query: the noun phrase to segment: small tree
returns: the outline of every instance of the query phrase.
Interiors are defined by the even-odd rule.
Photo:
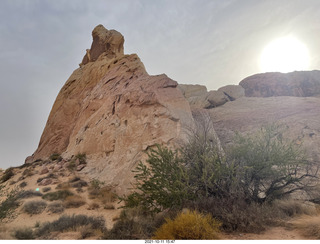
[[[238,190],[242,192],[248,201],[259,202],[272,201],[286,196],[298,191],[303,191],[308,192],[312,187],[317,177],[317,168],[312,167],[311,163],[307,161],[303,150],[292,141],[284,140],[281,126],[273,124],[261,128],[257,133],[250,136],[245,136],[238,134],[235,139],[234,144],[229,150],[228,159],[234,163],[236,171],[236,178]]]
[[[126,203],[126,207],[142,206],[145,209],[154,212],[159,212],[165,209],[176,207],[181,207],[186,200],[190,198],[188,187],[189,187],[189,182],[187,172],[183,166],[181,160],[178,155],[177,151],[173,151],[167,148],[157,145],[156,150],[152,149],[148,154],[147,165],[140,162],[137,167],[133,172],[135,172],[136,186],[137,191],[136,191],[124,199]]]
[[[181,148],[182,158],[189,176],[192,189],[197,198],[217,196],[221,197],[225,197],[229,195],[232,187],[233,180],[231,179],[233,174],[233,168],[226,160],[225,154],[218,137],[215,131],[209,115],[206,111],[194,111],[193,116],[195,120],[194,126],[188,129],[188,139]]]

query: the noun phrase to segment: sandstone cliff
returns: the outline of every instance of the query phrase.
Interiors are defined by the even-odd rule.
[[[131,171],[145,155],[146,150],[158,143],[171,146],[178,142],[183,136],[183,128],[190,125],[193,121],[189,105],[177,87],[177,82],[172,80],[165,75],[149,76],[137,55],[123,55],[123,49],[124,37],[118,32],[113,30],[109,31],[99,24],[92,32],[93,40],[91,49],[87,51],[79,68],[74,71],[61,90],[56,99],[51,111],[37,150],[27,161],[33,161],[40,158],[45,159],[53,153],[60,153],[65,159],[79,153],[86,153],[88,162],[87,167],[82,171],[92,177],[97,178],[115,187],[118,192],[123,193],[128,189],[133,178]]]

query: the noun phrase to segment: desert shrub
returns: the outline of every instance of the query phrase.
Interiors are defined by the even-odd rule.
[[[104,234],[103,239],[116,240],[123,240],[146,239],[150,239],[154,231],[162,225],[165,221],[163,216],[161,215],[152,216],[144,211],[141,207],[138,208],[124,209],[121,213],[119,218],[115,224],[114,224],[112,229],[105,231]]]
[[[18,229],[14,231],[13,236],[14,237],[18,240],[31,240],[35,239],[33,232],[31,228],[20,228],[22,229]]]
[[[48,212],[55,213],[60,213],[64,212],[65,207],[64,207],[62,203],[58,202],[52,202],[54,203],[49,204],[47,210]]]
[[[317,169],[311,163],[307,161],[303,150],[293,141],[285,140],[283,135],[284,131],[283,126],[272,124],[263,127],[258,131],[252,135],[245,136],[238,134],[235,138],[235,142],[229,151],[229,161],[232,161],[236,170],[236,176],[237,190],[242,192],[247,201],[261,202],[272,201],[289,196],[296,192],[309,192],[315,185],[317,179],[316,175]]]
[[[89,191],[89,198],[92,199],[98,199],[104,203],[108,203],[113,202],[117,199],[117,195],[113,192],[111,187],[107,186],[103,186],[105,187],[97,188],[91,188]]]
[[[20,188],[23,188],[27,186],[27,184],[24,180],[24,182],[21,182],[19,185]]]
[[[193,202],[189,204],[189,208],[196,210],[203,213],[208,213],[215,218],[221,222],[221,229],[226,232],[233,232],[235,231],[249,233],[259,233],[265,230],[267,226],[280,224],[283,217],[286,217],[276,207],[271,204],[267,203],[262,204],[256,203],[248,203],[241,199],[213,198],[204,198]]]
[[[41,197],[43,194],[38,191],[30,190],[26,190],[28,191],[22,191],[17,194],[17,199],[22,199],[34,197]]]
[[[44,193],[50,191],[51,189],[51,187],[44,187],[42,190]]]
[[[94,230],[98,230],[102,232],[106,231],[105,230],[105,219],[102,217],[97,217],[82,215],[74,215],[70,216],[64,215],[59,218],[59,219],[52,222],[49,222],[42,224],[36,232],[36,236],[38,237],[42,237],[47,235],[51,233],[52,232],[61,232],[70,230],[72,231],[76,231],[79,227],[86,226],[87,226]]]
[[[49,159],[53,161],[57,160],[60,161],[62,160],[62,158],[60,154],[58,153],[52,153],[54,154],[50,155]]]
[[[33,169],[28,168],[24,170],[22,174],[23,176],[28,177],[33,175],[34,174],[32,170]]]
[[[79,228],[82,240],[83,239],[85,239],[89,237],[94,235],[94,232],[90,226],[84,226]]]
[[[42,196],[43,199],[51,201],[58,200],[63,200],[67,198],[69,196],[75,195],[73,193],[68,190],[58,190],[58,191],[46,193],[46,194]]]
[[[100,205],[94,202],[88,205],[90,206],[87,208],[89,210],[93,210],[101,208],[100,207]]]
[[[315,206],[311,203],[306,202],[297,200],[295,199],[281,199],[283,200],[278,200],[274,201],[273,205],[286,216],[292,217],[302,215],[317,215],[317,210]]]
[[[90,185],[89,190],[96,190],[102,188],[104,186],[105,182],[103,182],[97,179],[94,179],[90,181]]]
[[[7,181],[13,177],[14,175],[13,168],[11,167],[7,169],[6,169],[3,175],[0,180],[0,183],[3,183]]]
[[[77,195],[72,195],[74,196],[69,196],[65,198],[64,202],[64,206],[67,208],[77,208],[85,204],[86,203],[83,198]]]
[[[69,182],[61,182],[63,183],[59,183],[56,187],[56,189],[67,190],[71,187],[71,186]]]
[[[134,207],[139,205],[148,210],[154,212],[159,212],[172,207],[181,207],[185,201],[191,197],[189,185],[188,175],[186,170],[183,166],[181,160],[178,155],[178,153],[161,146],[158,144],[156,150],[152,149],[149,151],[147,162],[148,166],[140,162],[135,171],[136,186],[137,190],[126,198],[122,198],[125,202],[126,207]]]
[[[68,162],[67,166],[66,166],[68,170],[73,171],[76,169],[76,165],[77,166],[75,161],[74,160],[70,160],[72,161]]]
[[[86,155],[84,152],[83,154],[79,153],[74,157],[77,159],[78,159],[80,164],[86,164]]]
[[[14,211],[20,204],[17,198],[18,190],[16,189],[14,189],[9,192],[2,192],[2,188],[0,186],[0,196],[1,196],[5,195],[6,197],[0,204],[0,220],[2,220],[6,218],[11,216]]]
[[[71,185],[71,187],[76,188],[80,188],[88,186],[88,183],[87,182],[83,180],[78,180],[80,181],[73,182],[69,185]]]
[[[212,218],[211,215],[205,215],[195,211],[191,211],[187,210],[187,211],[180,213],[174,220],[167,219],[165,224],[164,224],[157,230],[152,238],[155,239],[178,240],[206,240],[219,239],[218,233],[219,233],[220,222]]]
[[[39,214],[43,212],[47,206],[47,203],[43,201],[29,201],[31,202],[26,202],[23,207],[24,212],[25,212],[31,215],[35,214]]]

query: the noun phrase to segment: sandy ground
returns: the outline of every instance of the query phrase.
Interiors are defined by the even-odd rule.
[[[64,212],[60,214],[51,213],[46,210],[40,214],[30,215],[23,212],[23,206],[26,202],[35,200],[42,201],[41,197],[36,196],[31,198],[22,199],[21,204],[15,211],[13,215],[10,219],[4,219],[0,224],[0,239],[10,240],[15,238],[12,237],[12,232],[16,229],[28,227],[32,228],[38,223],[51,222],[58,219],[61,215],[67,215],[80,214],[90,216],[103,216],[106,221],[106,228],[111,229],[115,221],[120,216],[121,209],[118,209],[119,205],[116,201],[109,204],[114,206],[114,209],[104,209],[103,204],[99,199],[89,199],[88,194],[88,187],[83,187],[83,193],[77,193],[75,188],[69,188],[69,190],[80,196],[85,200],[86,204],[77,208],[65,208]],[[56,188],[59,183],[67,182],[76,176],[78,176],[89,183],[90,182],[86,177],[86,176],[77,172],[70,172],[64,169],[54,172],[58,177],[55,183],[40,187],[36,180],[47,175],[47,174],[40,175],[39,173],[41,170],[42,166],[36,166],[32,171],[33,175],[26,177],[21,181],[21,176],[25,169],[15,169],[14,171],[15,175],[7,182],[6,188],[10,191],[23,182],[26,182],[27,186],[22,189],[25,190],[31,190],[36,191],[37,187],[42,194],[43,187],[51,187],[50,192],[56,191]],[[59,239],[79,239],[79,233],[73,232],[68,232],[59,234]],[[100,207],[93,210],[88,210],[91,203],[98,203]],[[1,202],[4,198],[5,197],[0,197]],[[47,201],[47,205],[53,202]]]
[[[10,240],[15,238],[11,235],[15,229],[29,227],[34,228],[37,223],[50,222],[56,220],[62,215],[83,214],[89,216],[103,216],[106,221],[106,226],[109,230],[113,225],[120,214],[121,210],[117,202],[111,202],[115,209],[107,209],[103,208],[103,204],[97,199],[88,199],[88,187],[83,187],[83,192],[77,194],[74,188],[70,188],[75,194],[79,195],[85,200],[86,204],[77,208],[66,208],[62,214],[56,214],[50,213],[46,210],[40,214],[30,216],[29,214],[23,212],[23,204],[28,201],[37,200],[41,200],[41,197],[35,197],[23,199],[20,207],[16,209],[13,218],[0,222],[0,239],[5,240]],[[311,223],[315,226],[320,226],[320,215],[315,216],[301,216],[292,220],[281,227],[271,227],[264,232],[259,234],[245,233],[235,233],[229,234],[221,233],[221,240],[307,240],[313,238],[307,238],[305,234]],[[41,193],[44,187],[38,185],[37,179],[46,175],[40,175],[41,166],[37,166],[32,170],[33,174],[21,180],[22,173],[26,169],[15,169],[15,174],[13,178],[8,181],[7,187],[9,190],[14,188],[24,181],[28,184],[23,190],[34,190],[38,187]],[[67,182],[77,175],[88,182],[90,181],[77,172],[70,172],[64,169],[63,170],[54,173],[58,176],[58,180],[56,183],[45,186],[48,187],[52,187],[51,191],[55,191],[58,183]],[[79,232],[66,232],[57,234],[58,239],[66,240],[81,239]],[[88,210],[91,203],[97,203],[101,206],[98,209]],[[95,235],[88,238],[91,239],[96,239]],[[0,202],[3,198],[0,197]],[[0,171],[0,178],[2,173]]]
[[[308,239],[301,235],[298,231],[294,230],[288,230],[287,228],[283,227],[273,227],[260,234],[247,233],[241,234],[225,234],[221,235],[221,238],[225,240],[308,240]]]

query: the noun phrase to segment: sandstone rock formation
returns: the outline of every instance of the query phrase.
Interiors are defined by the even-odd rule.
[[[101,25],[97,25],[92,32],[93,41],[90,49],[87,49],[87,51],[84,57],[80,66],[87,64],[89,62],[93,62],[97,60],[101,54],[105,55],[109,58],[114,58],[120,55],[124,55],[124,50],[123,46],[124,42],[124,38],[121,33],[120,33],[115,30],[106,31],[106,29]]]
[[[227,103],[222,106],[208,110],[210,114],[215,130],[220,140],[224,147],[232,142],[235,132],[250,133],[261,128],[262,125],[274,123],[282,124],[288,127],[284,134],[290,139],[293,140],[307,150],[308,155],[310,160],[320,163],[320,99],[316,97],[284,97],[271,97],[267,98],[249,97],[243,97],[231,103]]]
[[[145,157],[146,150],[158,143],[171,146],[178,142],[183,136],[183,128],[189,125],[193,120],[189,104],[177,87],[177,82],[172,80],[165,75],[149,76],[137,55],[123,55],[123,38],[121,34],[115,31],[110,31],[99,25],[92,31],[93,41],[91,48],[86,54],[79,68],[74,71],[61,90],[56,99],[51,111],[37,150],[29,160],[43,159],[48,157],[53,153],[60,153],[65,159],[84,152],[87,156],[87,164],[85,168],[81,169],[81,173],[86,173],[91,177],[97,178],[115,187],[118,193],[126,193],[133,179],[132,171],[138,162]]]
[[[222,87],[217,90],[213,90],[208,92],[206,86],[197,85],[193,85],[179,84],[178,87],[182,92],[184,96],[188,101],[192,109],[199,109],[197,108],[207,109],[220,106],[224,104],[229,101],[233,101],[239,98],[244,96],[244,88],[238,85],[230,85]]]
[[[245,90],[245,95],[248,97],[260,97],[283,96],[294,96],[301,97],[320,96],[320,71],[303,71],[287,73],[278,73],[280,72],[270,73],[257,74],[246,78],[239,83]]]

